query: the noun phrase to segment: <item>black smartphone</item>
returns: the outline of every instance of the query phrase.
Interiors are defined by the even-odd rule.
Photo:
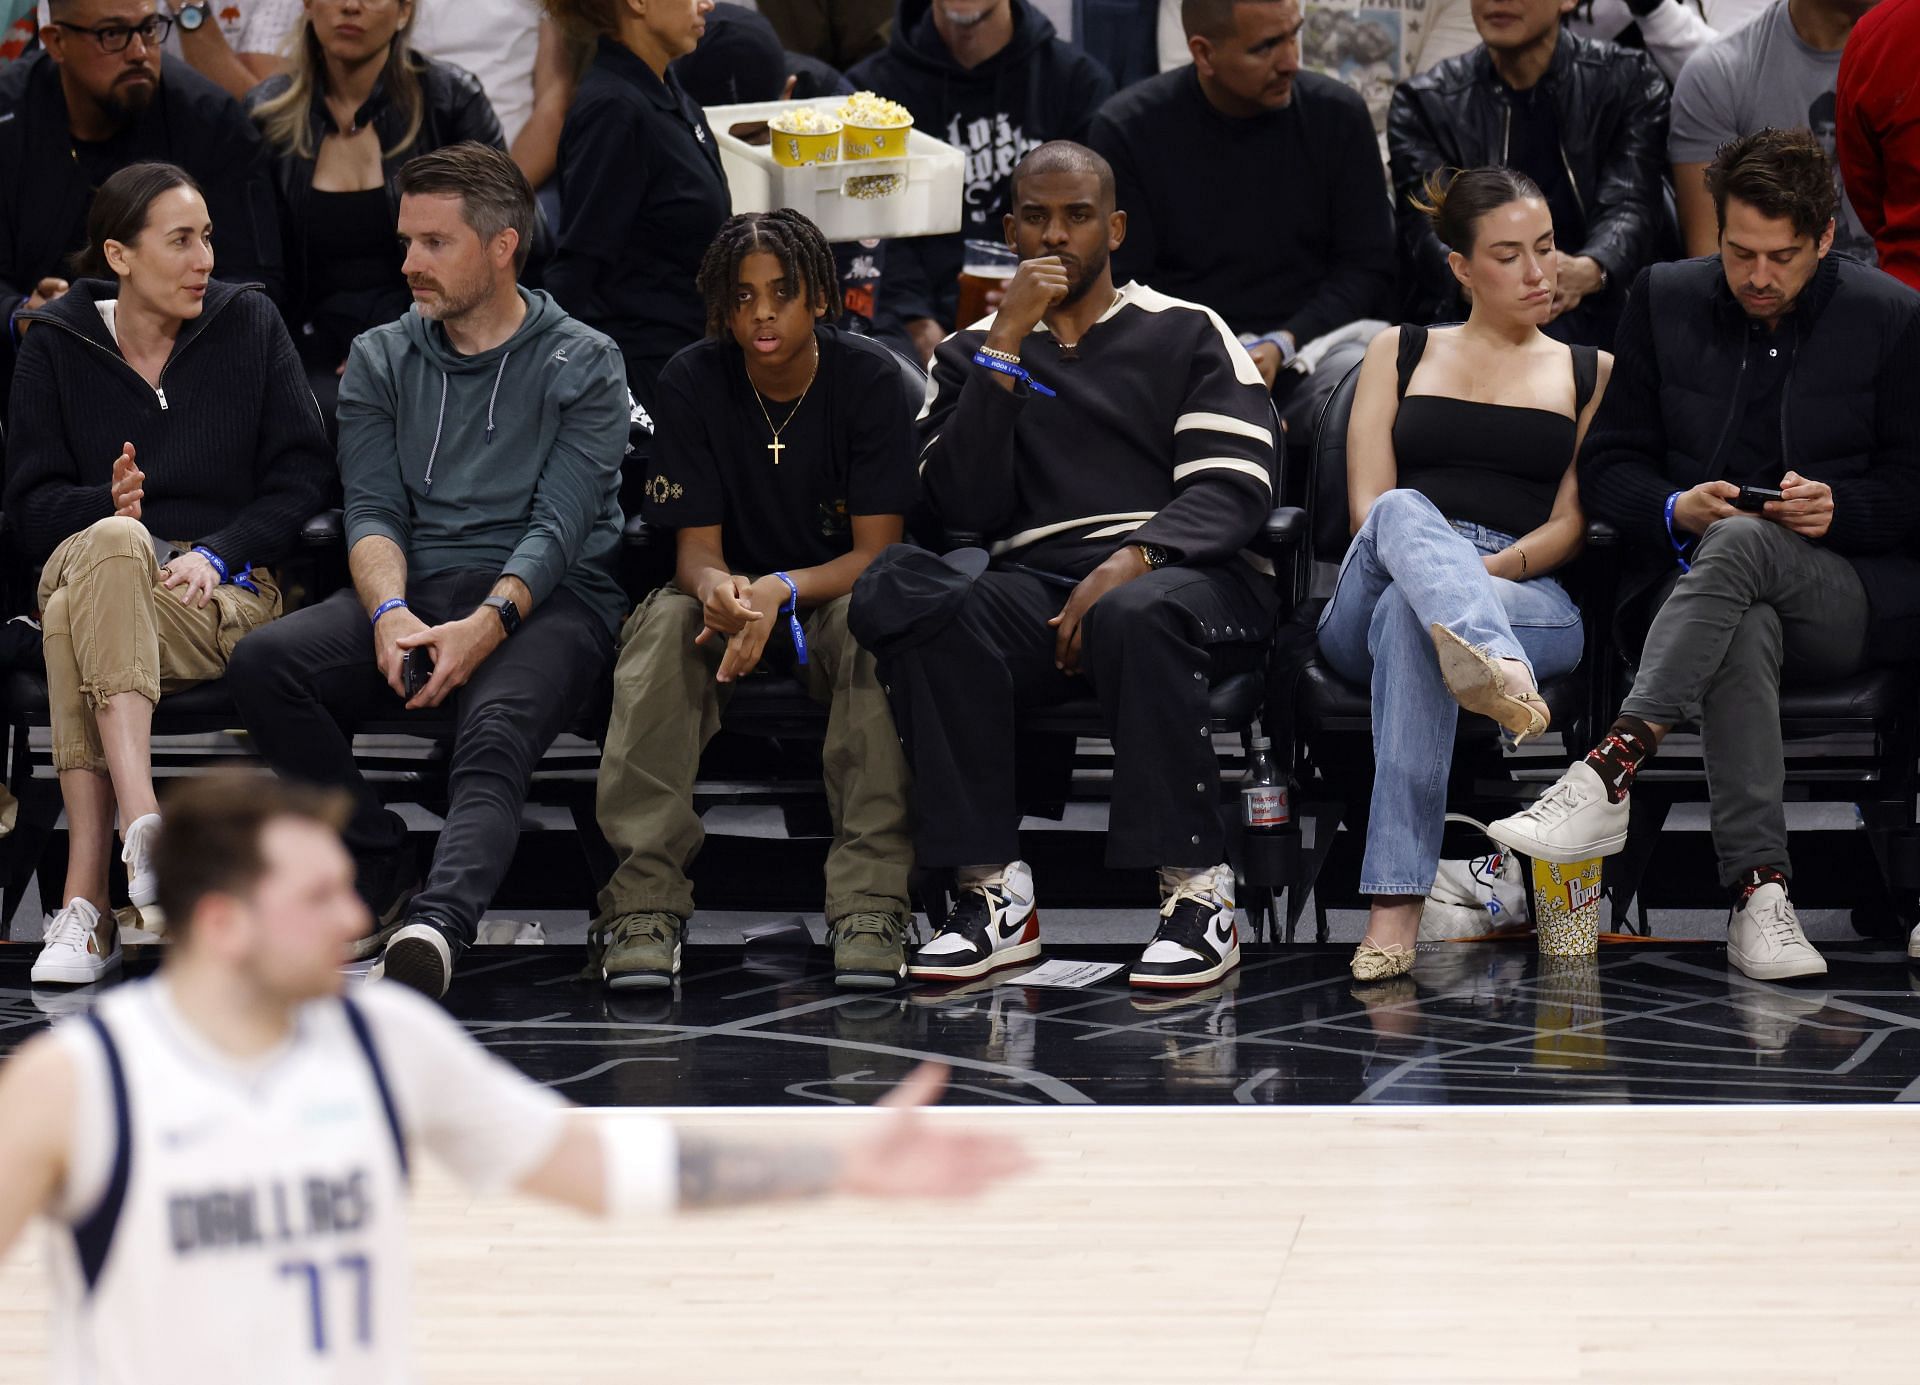
[[[413,700],[432,678],[434,667],[429,650],[423,647],[408,650],[404,658],[403,671],[403,680],[407,701]]]
[[[1757,512],[1762,510],[1766,502],[1784,500],[1784,495],[1781,489],[1742,484],[1739,488],[1739,494],[1733,503],[1736,508],[1743,511]]]

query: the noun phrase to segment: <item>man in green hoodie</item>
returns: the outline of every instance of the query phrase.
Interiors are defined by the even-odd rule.
[[[617,494],[631,411],[621,354],[607,337],[570,318],[548,296],[518,286],[534,219],[533,191],[507,154],[468,142],[413,159],[401,170],[399,228],[415,310],[354,342],[339,397],[340,457],[353,588],[274,624],[267,641],[242,641],[226,677],[260,754],[283,775],[351,791],[356,811],[344,834],[357,859],[361,888],[378,922],[361,956],[384,945],[384,975],[439,998],[514,855],[526,791],[541,756],[605,678],[626,601],[614,575],[622,519]],[[350,737],[357,722],[392,715],[406,711],[454,721],[448,812],[425,884],[413,897],[406,828],[356,769]]]

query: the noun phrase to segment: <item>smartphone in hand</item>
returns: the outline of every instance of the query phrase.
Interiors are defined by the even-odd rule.
[[[1783,491],[1777,488],[1743,485],[1739,486],[1739,494],[1732,504],[1741,511],[1760,512],[1768,501],[1779,501],[1784,499]]]
[[[413,700],[432,678],[434,667],[428,648],[412,648],[406,652],[403,667],[403,682],[407,701]]]

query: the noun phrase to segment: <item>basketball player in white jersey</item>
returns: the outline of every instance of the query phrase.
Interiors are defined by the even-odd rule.
[[[621,1215],[841,1192],[882,1197],[968,1195],[1017,1170],[1022,1156],[1001,1139],[937,1131],[902,1109],[846,1148],[736,1145],[677,1135],[667,1122],[635,1115],[585,1116],[481,1049],[436,1007],[402,986],[378,983],[344,996],[340,964],[370,923],[337,831],[346,803],[268,781],[205,780],[170,795],[155,855],[161,902],[177,939],[158,977],[113,990],[94,1011],[30,1042],[0,1073],[0,1257],[36,1213],[52,1221],[57,1310],[53,1379],[57,1385],[377,1384],[410,1379],[404,1192],[411,1153],[425,1147],[478,1192],[513,1188],[600,1215]],[[891,1099],[908,1108],[936,1097],[945,1078],[923,1067]]]

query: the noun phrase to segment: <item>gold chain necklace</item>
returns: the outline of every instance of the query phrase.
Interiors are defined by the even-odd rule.
[[[782,424],[777,427],[773,425],[764,400],[748,371],[749,386],[774,440],[766,446],[773,455],[773,463],[777,467],[781,460],[781,452],[788,446],[781,442],[781,435],[792,422],[817,376],[820,356],[818,342],[816,337],[813,364],[807,384]]]

